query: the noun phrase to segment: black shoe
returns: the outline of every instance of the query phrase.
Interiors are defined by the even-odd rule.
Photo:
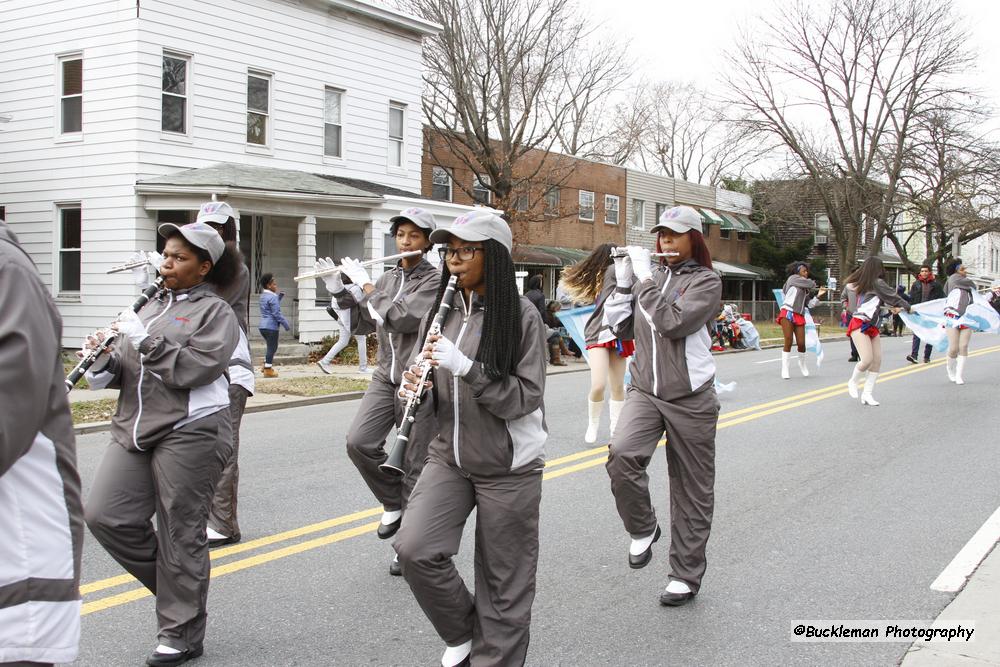
[[[661,529],[657,524],[651,544],[640,555],[635,555],[629,554],[628,559],[629,567],[633,569],[640,569],[644,567],[650,562],[652,554],[652,544],[658,541],[661,535]]]
[[[190,648],[178,653],[164,653],[154,652],[146,659],[146,664],[151,667],[165,667],[182,664],[190,660],[200,657],[203,653],[203,647]]]
[[[671,593],[665,592],[660,595],[659,601],[662,606],[682,606],[695,597],[695,592],[679,593]]]
[[[397,560],[394,559],[389,566],[389,574],[392,576],[402,576],[401,568]]]
[[[849,357],[848,361],[853,363],[856,362],[860,361],[859,357],[856,355]]]
[[[210,549],[230,544],[234,544],[239,542],[241,538],[238,536],[233,536],[231,537],[227,537],[212,539],[208,539],[208,546]]]
[[[401,524],[401,516],[393,522],[389,524],[384,524],[380,523],[377,529],[377,536],[381,539],[387,539],[396,534]]]
[[[917,364],[918,360],[912,355],[906,355],[906,360],[913,364]]]
[[[926,364],[930,363],[930,361],[931,361],[929,357],[927,357],[923,359],[923,363]]]

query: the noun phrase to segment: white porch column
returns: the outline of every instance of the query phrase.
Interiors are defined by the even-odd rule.
[[[312,216],[305,216],[299,223],[297,229],[297,275],[308,272],[313,270],[316,259],[316,218]],[[316,283],[314,279],[301,281],[297,283],[298,311],[298,321],[294,325],[301,342],[309,342],[313,340],[309,324],[313,318],[309,316],[315,311]]]

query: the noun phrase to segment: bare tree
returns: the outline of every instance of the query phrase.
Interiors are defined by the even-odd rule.
[[[742,36],[735,52],[731,53],[727,80],[732,102],[747,113],[749,129],[777,138],[792,155],[799,173],[813,184],[823,199],[842,268],[852,264],[863,244],[862,222],[866,217],[877,224],[874,241],[868,246],[868,254],[877,253],[887,226],[894,218],[916,117],[928,114],[958,92],[952,85],[953,76],[968,68],[974,60],[966,47],[968,36],[959,24],[949,0],[835,0],[821,7],[800,0]]]
[[[440,144],[431,141],[431,158],[442,160],[441,150],[457,156],[477,177],[478,185],[492,192],[496,206],[508,211],[517,192],[540,180],[553,185],[566,179],[569,161],[554,169],[548,152],[565,146],[584,155],[595,146],[591,107],[605,99],[601,92],[615,87],[623,74],[621,50],[586,48],[592,30],[571,0],[402,0],[403,8],[444,26],[439,35],[425,42],[425,92],[422,105],[426,121],[442,139]],[[458,185],[472,197],[471,187],[463,183]],[[535,159],[525,160],[529,154],[536,154]]]

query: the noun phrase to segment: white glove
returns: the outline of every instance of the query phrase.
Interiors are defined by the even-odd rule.
[[[456,377],[462,377],[470,371],[474,362],[466,356],[456,347],[454,343],[445,337],[440,337],[433,345],[431,359],[438,362],[439,367],[448,370]]]
[[[635,246],[629,246],[628,251],[633,273],[637,281],[641,282],[652,277],[651,262],[651,254],[649,249]]]
[[[140,345],[149,335],[144,325],[136,313],[130,310],[126,310],[120,313],[116,322],[112,324],[112,329],[116,330],[121,335],[127,338],[133,347],[138,350]]]
[[[344,285],[339,271],[332,274],[321,276],[321,279],[330,294],[335,294],[343,290]],[[325,270],[336,266],[332,259],[328,257],[319,259],[314,266],[314,270],[319,271]]]
[[[146,265],[135,267],[131,270],[134,284],[143,289],[149,286],[157,274],[164,260],[163,255],[153,252],[146,252],[138,251],[129,258],[129,263],[139,261],[145,261]],[[150,277],[150,271],[151,267],[153,272],[153,278]]]
[[[634,283],[634,274],[629,255],[619,256],[614,258],[614,264],[616,283],[618,287],[627,289]]]
[[[80,351],[76,352],[76,356],[78,359],[82,359],[88,355],[94,350],[98,348],[108,337],[108,333],[104,330],[98,330],[93,333],[88,335],[84,340]]]
[[[343,272],[350,278],[352,282],[361,287],[372,282],[371,278],[366,269],[362,266],[360,262],[346,256],[342,261]]]

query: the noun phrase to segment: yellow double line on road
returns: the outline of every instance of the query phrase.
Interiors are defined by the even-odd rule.
[[[379,516],[382,512],[382,507],[375,507],[212,551],[212,577],[219,577],[372,532],[377,528],[377,521],[363,523],[349,528],[241,559],[220,563],[229,557]],[[729,412],[720,415],[718,428],[722,429],[823,400],[846,395],[846,382]],[[607,446],[600,446],[548,461],[543,479],[548,480],[604,464],[607,459]],[[82,614],[86,615],[122,605],[151,595],[147,589],[139,587],[83,603]],[[131,575],[125,574],[81,585],[81,592],[85,596],[136,582]],[[881,374],[879,378],[880,383],[939,368],[943,363],[943,359],[929,364],[906,367]],[[969,356],[979,356],[1000,351],[1000,345],[972,352]]]

